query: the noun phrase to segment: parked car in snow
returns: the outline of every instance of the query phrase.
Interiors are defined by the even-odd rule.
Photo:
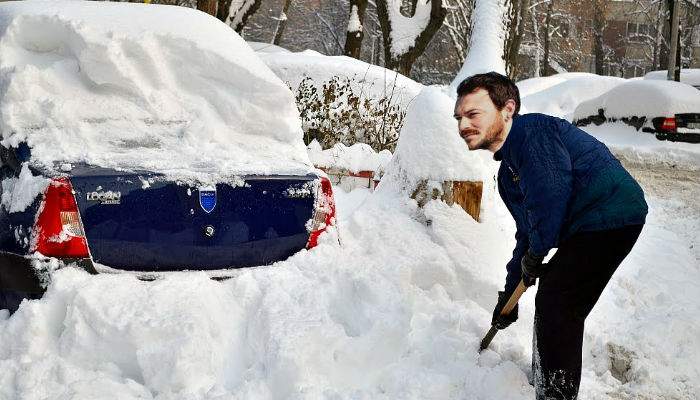
[[[291,92],[230,28],[201,12],[178,7],[73,2],[33,3],[0,3],[2,70],[0,173],[2,202],[0,208],[0,309],[16,309],[22,299],[42,296],[53,270],[72,263],[92,273],[134,271],[145,279],[163,271],[210,270],[213,278],[225,276],[230,269],[270,264],[317,245],[320,234],[334,222],[335,210],[330,180],[310,163],[302,138],[301,125]]]
[[[700,90],[700,69],[692,68],[683,68],[680,72],[680,82],[690,85]],[[644,75],[643,80],[667,80],[667,70],[660,70],[658,71],[651,71]]]
[[[622,121],[642,131],[655,134],[657,139],[696,143],[700,142],[700,91],[686,84],[671,81],[655,80],[633,80],[615,87],[596,98],[583,102],[577,106],[573,117],[575,125],[584,126],[591,123],[598,125],[608,122]]]

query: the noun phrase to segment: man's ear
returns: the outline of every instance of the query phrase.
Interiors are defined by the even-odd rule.
[[[510,100],[507,100],[502,110],[505,112],[504,117],[511,118],[512,118],[515,112],[516,106],[516,102],[512,99],[508,99]]]

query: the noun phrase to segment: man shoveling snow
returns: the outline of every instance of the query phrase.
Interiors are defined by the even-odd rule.
[[[458,120],[460,134],[470,150],[485,149],[494,153],[494,159],[501,162],[498,174],[499,193],[516,223],[516,244],[511,261],[507,265],[508,272],[504,291],[500,292],[491,323],[496,329],[504,329],[517,319],[517,304],[510,314],[500,314],[521,280],[530,287],[540,280],[537,295],[533,339],[533,369],[537,399],[573,399],[577,397],[581,374],[581,355],[585,320],[617,268],[633,247],[645,222],[647,207],[642,189],[604,145],[591,136],[564,120],[541,114],[519,115],[520,101],[518,88],[508,77],[493,72],[469,77],[458,86],[454,117]],[[559,248],[548,263],[543,263],[545,257],[552,248]]]

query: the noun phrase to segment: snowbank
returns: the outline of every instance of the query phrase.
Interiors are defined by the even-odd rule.
[[[349,57],[341,56],[327,56],[311,50],[295,53],[273,53],[257,52],[260,57],[272,71],[295,90],[305,77],[310,77],[319,88],[324,82],[328,82],[335,76],[342,78],[350,78],[355,93],[363,93],[365,97],[377,99],[391,96],[405,108],[424,86],[407,77],[390,70]]]
[[[384,169],[393,156],[389,150],[384,150],[378,153],[372,149],[369,145],[361,143],[356,143],[349,147],[341,143],[336,144],[331,149],[322,150],[321,145],[314,139],[307,147],[310,158],[315,167],[344,169],[354,173],[362,171],[369,171],[378,172]]]
[[[631,80],[617,86],[597,97],[583,102],[576,107],[573,117],[576,121],[593,115],[598,115],[598,110],[603,108],[606,118],[638,117],[645,116],[649,120],[654,117],[671,116],[678,113],[700,113],[700,91],[686,84],[670,81],[640,80]]]
[[[576,107],[583,102],[599,96],[627,80],[622,78],[602,76],[585,73],[566,73],[543,78],[531,78],[517,83],[521,97],[521,113],[536,112],[552,115],[571,121]]]
[[[456,399],[531,398],[533,394],[525,373],[530,338],[527,323],[494,341],[494,350],[476,355],[479,340],[488,327],[493,299],[505,271],[486,266],[504,264],[507,254],[496,251],[504,235],[497,224],[478,224],[459,208],[430,203],[427,210],[434,222],[430,229],[411,219],[412,205],[395,202],[392,198],[372,195],[360,210],[342,222],[343,246],[326,239],[313,251],[304,251],[286,261],[267,268],[245,269],[227,281],[217,282],[200,273],[175,274],[153,282],[140,282],[130,275],[91,275],[72,269],[60,270],[44,299],[25,303],[11,319],[0,318],[0,398],[32,400],[49,397],[111,399],[118,392],[121,399],[328,399]],[[531,317],[531,306],[523,306],[522,319]]]
[[[440,183],[444,181],[483,181],[486,177],[486,152],[480,151],[470,152],[466,144],[459,135],[456,121],[453,116],[455,100],[438,87],[425,87],[408,109],[406,119],[400,134],[394,157],[386,169],[386,174],[381,183],[379,189],[389,188],[412,192],[418,182],[424,180]]]
[[[246,43],[227,26],[209,15],[187,8],[155,5],[78,2],[18,2],[0,4],[0,69],[0,125],[2,144],[15,146],[26,140],[32,149],[33,160],[50,168],[57,161],[81,162],[119,168],[156,170],[178,178],[209,179],[213,176],[252,173],[307,173],[311,168],[301,139],[302,132],[292,93],[258,58]]]
[[[613,152],[617,158],[632,164],[671,168],[678,168],[693,171],[700,171],[700,145],[657,140],[653,134],[640,131],[622,122],[614,123],[607,123],[600,126],[588,125],[581,128],[606,144]]]

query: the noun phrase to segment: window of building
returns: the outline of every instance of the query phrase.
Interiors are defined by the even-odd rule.
[[[643,42],[647,41],[649,37],[654,35],[654,31],[653,27],[648,24],[637,23],[633,22],[627,22],[627,38],[632,42]]]

